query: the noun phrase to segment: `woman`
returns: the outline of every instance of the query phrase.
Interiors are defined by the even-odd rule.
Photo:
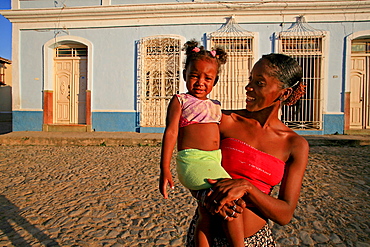
[[[304,86],[302,82],[302,69],[294,59],[282,54],[269,54],[262,57],[253,67],[246,90],[246,109],[240,110],[224,111],[220,126],[222,157],[223,155],[222,165],[233,179],[225,179],[218,181],[208,181],[214,184],[205,201],[205,205],[211,213],[220,215],[220,220],[231,220],[235,217],[243,217],[244,225],[245,246],[276,246],[267,223],[268,218],[281,225],[289,224],[298,201],[303,177],[308,159],[309,146],[306,140],[290,129],[279,120],[279,111],[282,104],[293,105],[304,93]],[[272,187],[281,182],[278,198],[270,196]],[[228,246],[227,242],[224,237],[215,237],[215,246]],[[192,246],[192,240],[193,222],[188,231],[187,246]],[[242,200],[238,201],[238,207],[234,206],[234,201],[242,197],[247,207],[241,210]]]

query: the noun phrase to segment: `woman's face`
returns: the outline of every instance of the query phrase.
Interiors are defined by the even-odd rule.
[[[200,99],[207,99],[207,95],[212,91],[213,87],[216,83],[218,78],[217,73],[217,63],[214,61],[202,59],[203,60],[198,60],[192,61],[184,71],[184,78],[186,81],[186,86],[188,90],[189,94]]]
[[[284,89],[282,89],[282,83],[276,78],[270,75],[270,71],[272,70],[268,65],[268,60],[264,59],[260,59],[254,66],[251,72],[248,85],[245,87],[246,91],[246,109],[253,112],[261,110],[271,106],[275,104],[281,104],[279,99],[284,93]]]

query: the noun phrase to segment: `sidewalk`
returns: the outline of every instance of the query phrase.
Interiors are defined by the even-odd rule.
[[[18,132],[12,132],[0,135],[0,144],[11,145],[53,145],[60,146],[64,145],[87,146],[112,146],[135,145],[160,145],[162,138],[162,133],[147,133],[125,132],[63,132],[21,131]]]
[[[33,132],[27,131],[22,131],[18,132],[12,132],[4,134],[0,134],[0,145],[53,145],[60,146],[64,145],[87,146],[112,146],[135,145],[160,145],[162,138],[162,133],[147,133],[125,132],[47,132],[37,131]],[[312,135],[308,136],[304,136],[311,146],[347,146],[370,145],[370,135]]]

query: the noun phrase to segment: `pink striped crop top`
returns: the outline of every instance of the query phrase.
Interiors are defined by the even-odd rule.
[[[183,94],[176,94],[181,106],[182,112],[179,123],[179,127],[183,127],[187,126],[191,124],[200,123],[220,123],[221,117],[222,116],[221,109],[220,101],[208,99],[204,100],[199,99],[189,94],[181,93]]]

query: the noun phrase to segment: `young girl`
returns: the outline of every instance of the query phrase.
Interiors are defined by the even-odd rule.
[[[186,187],[191,190],[198,190],[197,194],[205,195],[208,189],[212,187],[206,180],[211,179],[231,178],[221,166],[221,152],[219,148],[220,140],[219,129],[218,125],[221,119],[221,107],[218,101],[206,98],[217,82],[220,66],[226,62],[226,53],[220,48],[210,51],[205,50],[203,46],[199,47],[197,41],[189,41],[185,44],[185,48],[187,57],[183,74],[188,92],[185,94],[180,94],[174,95],[169,104],[167,112],[166,127],[163,138],[161,157],[160,191],[164,198],[168,198],[166,189],[167,183],[172,189],[174,185],[170,169],[170,163],[174,147],[177,141],[178,154],[176,160],[177,164],[176,168],[180,182]],[[210,246],[212,242],[211,225],[210,221],[214,219],[200,203],[199,212],[200,217],[195,232],[196,246]],[[244,246],[243,241],[244,237],[242,217],[236,218],[230,221],[227,220],[228,217],[235,217],[233,212],[232,215],[225,217],[224,226],[227,237],[228,236],[231,246]]]

